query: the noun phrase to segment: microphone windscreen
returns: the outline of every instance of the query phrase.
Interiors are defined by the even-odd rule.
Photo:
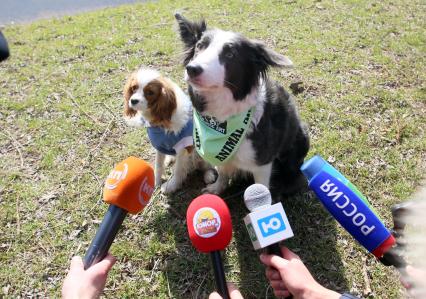
[[[271,194],[270,193],[269,189],[265,186],[261,184],[253,184],[247,188],[244,193],[244,202],[247,208],[250,212],[255,211],[255,210],[264,206],[270,206],[272,202]]]
[[[154,190],[154,172],[151,166],[143,160],[134,157],[130,157],[117,164],[108,176],[105,183],[103,195],[105,202],[119,207],[127,211],[132,214],[137,214],[147,205]]]
[[[198,251],[206,253],[223,250],[227,247],[231,240],[232,236],[232,224],[229,210],[223,199],[215,195],[205,194],[194,199],[188,207],[186,217],[189,237],[193,245]]]

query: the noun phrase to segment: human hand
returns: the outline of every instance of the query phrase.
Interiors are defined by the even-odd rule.
[[[236,286],[232,283],[227,283],[228,290],[230,297],[230,299],[243,299],[243,297]],[[216,292],[214,292],[210,294],[208,299],[224,299]]]
[[[285,247],[281,248],[283,258],[273,255],[261,254],[260,259],[267,267],[266,272],[266,276],[270,282],[270,284],[274,291],[275,296],[280,297],[287,297],[292,294],[296,298],[325,298],[329,299],[340,298],[341,295],[322,286],[317,282],[315,280],[297,254],[294,253]]]
[[[412,267],[413,266],[407,266],[405,269],[405,274],[402,278],[401,276],[401,281],[405,288],[407,288],[410,294],[413,298],[426,298],[426,271]]]
[[[109,254],[102,260],[85,271],[82,258],[78,256],[74,256],[71,261],[70,269],[63,283],[62,290],[62,298],[67,299],[89,299],[98,298],[104,289],[107,277],[110,270],[116,261],[115,257]]]

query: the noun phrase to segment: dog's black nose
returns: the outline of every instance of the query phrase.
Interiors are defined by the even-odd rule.
[[[193,66],[189,65],[185,67],[187,68],[186,69],[187,73],[190,78],[194,78],[201,74],[203,71],[202,67],[198,66]]]
[[[131,99],[130,101],[132,105],[137,105],[139,101],[138,99]]]

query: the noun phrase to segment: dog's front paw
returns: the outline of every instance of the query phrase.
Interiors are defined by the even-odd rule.
[[[166,155],[164,164],[165,164],[166,167],[168,167],[175,163],[176,159],[175,156],[167,155]]]
[[[215,183],[207,185],[206,187],[202,189],[202,193],[217,194],[217,195],[223,192],[225,188],[225,185],[221,183],[219,179],[217,179]]]
[[[161,189],[162,193],[167,194],[169,194],[175,192],[180,186],[181,185],[177,183],[176,180],[173,179],[173,176],[172,178],[163,184],[161,185]]]
[[[214,169],[209,169],[204,172],[204,182],[207,184],[212,184],[216,181],[217,175]]]

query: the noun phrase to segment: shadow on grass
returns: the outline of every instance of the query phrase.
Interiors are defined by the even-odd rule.
[[[166,212],[160,215],[156,215],[150,223],[161,234],[167,234],[175,240],[167,242],[174,243],[174,248],[168,251],[165,257],[163,255],[163,267],[161,270],[163,277],[168,287],[169,298],[206,298],[214,288],[213,274],[209,255],[200,253],[193,248],[188,236],[186,224],[186,211],[191,201],[195,198],[200,195],[200,191],[204,186],[201,178],[203,177],[202,173],[197,171],[189,177],[183,187],[174,194],[165,198],[166,206]]]
[[[306,191],[287,198],[282,202],[295,236],[281,243],[288,247],[299,255],[315,278],[323,285],[328,288],[341,292],[349,290],[349,287],[344,275],[344,268],[340,257],[337,253],[337,233],[335,220],[330,217],[311,191]],[[234,224],[234,238],[237,245],[239,259],[241,280],[240,286],[245,293],[245,298],[275,298],[272,289],[266,289],[268,283],[264,274],[265,268],[260,262],[258,257],[261,252],[254,252],[243,222],[239,221]],[[244,203],[235,201],[229,204],[232,212],[241,213],[237,218],[242,219],[246,214]]]
[[[169,296],[176,298],[207,298],[209,293],[216,288],[209,254],[198,253],[192,246],[188,237],[186,227],[186,210],[191,200],[200,195],[200,191],[203,186],[200,173],[196,173],[190,177],[183,189],[167,199],[168,206],[167,213],[154,219],[151,225],[163,229],[173,236],[175,244],[175,251],[171,252],[164,258],[165,262],[162,271],[169,287]],[[318,281],[325,286],[331,289],[342,292],[349,289],[348,284],[344,277],[343,263],[337,253],[337,237],[336,224],[333,218],[327,214],[312,192],[306,191],[285,199],[283,203],[295,236],[283,243],[297,253],[302,259]],[[245,298],[275,298],[264,274],[265,268],[260,262],[259,255],[253,248],[244,224],[243,219],[248,213],[243,201],[243,191],[253,182],[240,180],[233,183],[221,197],[225,199],[231,212],[233,225],[233,239],[226,254],[222,254],[227,280],[237,282]]]

